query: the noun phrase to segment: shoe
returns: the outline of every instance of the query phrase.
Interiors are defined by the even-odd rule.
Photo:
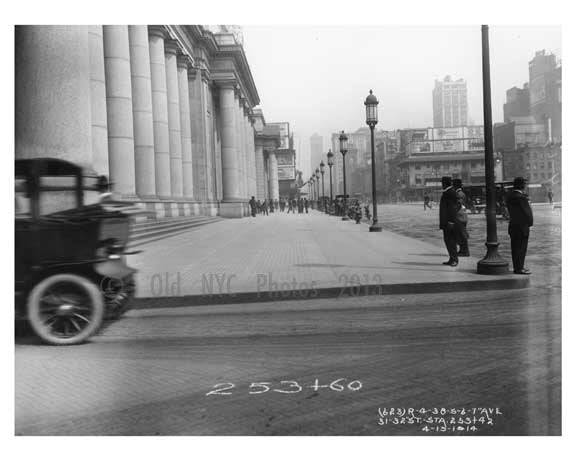
[[[468,252],[458,252],[458,256],[461,257],[469,257],[470,255],[470,253]]]
[[[453,261],[452,260],[448,260],[448,261],[441,263],[444,265],[451,265]]]
[[[454,267],[456,267],[458,265],[458,261],[453,261],[451,262],[450,262],[449,266]]]
[[[516,271],[515,269],[514,274],[527,275],[531,274],[531,271],[527,269],[523,269]]]

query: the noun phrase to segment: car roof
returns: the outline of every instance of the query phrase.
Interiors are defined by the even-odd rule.
[[[82,173],[82,168],[74,163],[60,159],[45,157],[40,158],[26,159],[17,159],[15,162],[15,175],[22,175],[32,173],[39,175],[52,175],[56,176],[65,175],[76,175]]]

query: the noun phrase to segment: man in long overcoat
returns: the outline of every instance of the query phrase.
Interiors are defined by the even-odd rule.
[[[457,248],[458,238],[458,233],[456,223],[457,213],[460,207],[458,196],[452,185],[452,181],[451,177],[446,176],[442,178],[442,184],[443,192],[440,200],[439,211],[439,227],[443,232],[444,242],[449,255],[449,260],[442,264],[454,267],[458,265],[458,252]]]
[[[528,196],[524,192],[526,181],[521,177],[516,177],[513,182],[513,189],[506,195],[506,205],[510,217],[508,231],[511,241],[511,249],[514,273],[517,274],[530,274],[531,272],[524,267],[525,259],[530,231],[530,228],[533,224],[533,216],[531,207],[528,200]]]

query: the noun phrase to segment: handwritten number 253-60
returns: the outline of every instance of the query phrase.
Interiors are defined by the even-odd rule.
[[[276,386],[269,382],[253,382],[248,387],[248,394],[262,394],[270,391],[285,394],[293,394],[301,392],[305,388],[310,388],[316,391],[323,388],[329,389],[333,391],[340,392],[347,390],[352,391],[357,391],[362,388],[362,384],[359,380],[354,380],[345,385],[346,378],[340,378],[331,382],[330,384],[320,385],[318,379],[311,385],[303,386],[296,381],[288,380],[280,381],[280,385]],[[218,383],[213,386],[213,389],[205,395],[232,395],[231,390],[237,388],[234,383],[226,382],[228,383]]]

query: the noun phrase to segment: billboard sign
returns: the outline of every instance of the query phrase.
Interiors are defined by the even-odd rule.
[[[295,167],[292,165],[279,165],[278,168],[278,179],[281,180],[294,180],[295,178]]]

